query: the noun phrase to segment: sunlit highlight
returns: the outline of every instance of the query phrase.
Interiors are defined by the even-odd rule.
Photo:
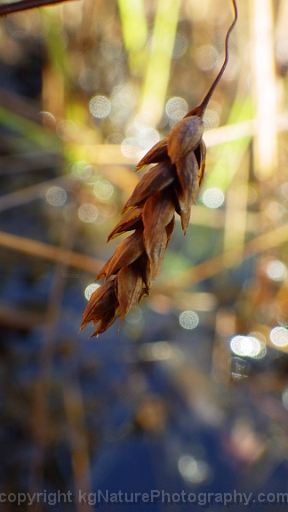
[[[158,131],[156,129],[152,128],[148,128],[145,130],[141,130],[141,131],[138,136],[138,139],[140,144],[143,149],[149,149],[160,140],[160,136]]]
[[[275,74],[275,61],[273,31],[273,3],[269,0],[253,0],[251,3],[254,11],[252,19],[254,23],[252,31],[253,38],[251,46],[252,54],[252,69],[254,73],[256,108],[256,122],[257,136],[254,143],[255,159],[256,163],[254,172],[259,179],[266,179],[272,175],[277,164],[277,84]]]
[[[269,278],[275,281],[283,281],[285,278],[287,274],[287,267],[279,260],[272,260],[267,264],[266,269],[266,273]]]
[[[52,186],[47,190],[46,195],[46,199],[49,204],[53,206],[63,206],[65,203],[67,199],[67,195],[66,191],[62,187],[56,186]]]
[[[199,317],[196,312],[188,310],[182,312],[179,317],[179,323],[183,329],[192,330],[196,328],[199,323]]]
[[[138,306],[133,306],[126,317],[126,322],[127,322],[134,325],[135,324],[139,323],[143,318],[143,314],[141,308]]]
[[[221,207],[224,202],[225,198],[224,194],[221,189],[214,187],[213,188],[209,188],[203,193],[202,200],[205,206],[212,209],[216,209],[220,207]]]
[[[205,112],[203,120],[204,122],[204,130],[208,130],[210,129],[217,128],[219,124],[219,117],[218,113],[214,110],[207,109]]]
[[[174,47],[173,49],[172,58],[175,59],[181,58],[185,53],[187,49],[188,45],[188,43],[187,39],[185,35],[181,33],[177,33],[175,37]]]
[[[188,110],[189,109],[188,104],[183,98],[179,97],[174,97],[170,99],[169,99],[165,107],[165,111],[169,118],[175,121],[177,121],[181,119],[187,114]]]
[[[72,169],[72,173],[75,177],[79,179],[86,180],[90,178],[94,170],[93,166],[84,161],[80,161],[73,164]]]
[[[79,207],[78,211],[78,215],[81,221],[85,222],[86,223],[92,223],[96,221],[98,217],[99,212],[97,207],[94,205],[90,203],[84,203]]]
[[[121,143],[123,140],[123,135],[119,133],[115,132],[110,134],[109,134],[105,140],[106,143],[110,144],[114,144],[116,145],[121,144]]]
[[[255,339],[260,343],[260,348],[259,352],[254,355],[253,358],[256,359],[261,359],[265,357],[267,353],[267,349],[266,340],[265,336],[260,332],[256,331],[252,331],[254,332],[250,332],[248,335],[250,338]]]
[[[183,455],[179,458],[178,465],[178,469],[182,477],[187,481],[194,484],[200,484],[205,481],[208,477],[210,472],[210,468],[206,462],[202,460],[196,460],[193,456],[187,455]]]
[[[288,410],[288,388],[287,388],[283,391],[282,396],[282,403],[286,410],[287,408]]]
[[[178,0],[158,0],[156,14],[153,26],[153,32],[151,44],[151,51],[145,76],[145,80],[143,88],[143,92],[141,110],[154,112],[156,123],[159,122],[163,114],[163,110],[170,74],[171,59],[173,52],[177,30],[178,19],[181,2]]]
[[[148,128],[155,126],[155,117],[152,112],[148,111],[142,111],[135,117],[134,124],[138,131],[149,129]]]
[[[278,347],[283,347],[288,345],[288,330],[284,327],[277,326],[272,329],[270,333],[270,339],[273,344]]]
[[[210,45],[203,45],[196,50],[195,55],[195,59],[198,66],[202,71],[205,71],[212,70],[215,66],[217,62],[218,58],[218,53],[215,47]]]
[[[142,345],[139,350],[139,354],[142,360],[151,361],[155,360],[156,361],[167,360],[171,358],[172,354],[172,347],[167,342],[163,341],[152,343],[146,343]]]
[[[94,193],[97,198],[104,201],[108,200],[112,197],[114,190],[114,189],[113,185],[109,182],[105,180],[97,180],[94,186]]]
[[[89,301],[91,297],[95,290],[96,291],[100,286],[100,285],[96,283],[91,283],[85,288],[84,293],[85,298]]]
[[[139,151],[142,149],[140,145],[138,140],[134,137],[126,137],[121,144],[121,151],[124,156],[128,158],[133,159],[137,158],[139,154]]]
[[[96,118],[103,118],[107,117],[110,113],[111,109],[111,101],[106,97],[102,95],[98,95],[91,98],[91,99],[89,103],[89,108],[92,115]]]
[[[249,336],[237,335],[232,338],[230,342],[230,347],[234,354],[239,356],[255,358],[259,358],[260,352],[262,358],[267,353],[263,349],[263,345],[266,346],[259,340],[253,336]]]

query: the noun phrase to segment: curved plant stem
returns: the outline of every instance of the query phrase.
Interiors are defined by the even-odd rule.
[[[232,0],[234,11],[234,18],[232,23],[226,35],[225,42],[225,58],[221,68],[217,76],[211,86],[200,105],[189,112],[185,117],[188,117],[192,115],[198,115],[199,117],[203,117],[204,113],[213,93],[219,82],[227,66],[229,59],[229,41],[230,35],[236,24],[238,17],[238,12],[236,0]]]

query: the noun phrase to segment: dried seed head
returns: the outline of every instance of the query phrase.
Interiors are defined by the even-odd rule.
[[[129,210],[108,236],[108,240],[130,230],[135,231],[118,245],[115,252],[99,273],[97,279],[104,278],[105,282],[92,296],[84,313],[81,329],[91,321],[99,324],[93,334],[97,336],[104,331],[120,316],[120,326],[132,305],[139,302],[144,295],[148,295],[153,281],[159,272],[165,253],[168,244],[175,226],[175,211],[181,216],[182,230],[186,232],[190,217],[192,204],[197,194],[200,181],[203,177],[205,152],[201,137],[203,126],[202,120],[195,116],[191,119],[184,119],[171,131],[171,135],[166,138],[164,144],[156,144],[142,160],[141,166],[146,165],[151,162],[156,163],[142,178],[126,203],[124,210]],[[176,159],[173,163],[170,154]],[[157,163],[160,154],[162,160]]]
[[[152,283],[159,271],[168,244],[175,226],[175,212],[180,215],[182,228],[185,234],[189,223],[191,212],[191,206],[195,200],[204,176],[206,149],[203,139],[203,114],[213,91],[223,73],[228,61],[228,39],[237,19],[236,0],[232,0],[235,15],[233,23],[227,33],[225,43],[225,59],[218,75],[201,104],[192,110],[180,121],[173,126],[169,135],[153,146],[140,161],[136,170],[151,164],[155,164],[140,180],[124,208],[125,215],[108,236],[109,240],[125,232],[135,231],[118,245],[114,254],[104,266],[96,279],[105,278],[104,284],[93,293],[84,312],[81,330],[91,321],[98,324],[92,336],[96,336],[106,330],[120,316],[121,324],[132,305],[139,302],[143,296],[148,295]]]

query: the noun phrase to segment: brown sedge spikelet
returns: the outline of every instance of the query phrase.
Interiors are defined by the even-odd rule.
[[[225,60],[216,78],[201,104],[189,112],[183,119],[176,123],[166,137],[151,148],[138,164],[136,170],[139,170],[149,165],[154,164],[138,183],[123,209],[124,216],[108,236],[108,240],[128,231],[135,231],[118,245],[115,252],[102,269],[96,279],[104,278],[104,284],[93,293],[84,312],[80,331],[91,321],[98,326],[91,336],[97,336],[106,330],[120,316],[120,326],[132,305],[140,301],[143,296],[148,295],[153,281],[159,272],[166,248],[169,242],[175,226],[175,212],[180,216],[182,229],[185,235],[189,223],[192,205],[195,201],[204,175],[206,150],[203,138],[203,116],[208,103],[228,63],[228,43],[230,34],[237,22],[237,9],[236,0],[232,0],[234,11],[234,19],[227,33],[225,41]]]

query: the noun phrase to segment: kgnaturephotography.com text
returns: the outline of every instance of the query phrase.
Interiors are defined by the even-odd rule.
[[[154,489],[148,492],[124,492],[120,490],[116,492],[100,490],[93,492],[86,492],[79,490],[76,494],[71,491],[64,492],[60,491],[52,492],[44,491],[40,493],[0,493],[0,503],[13,503],[20,506],[24,504],[32,507],[39,503],[44,503],[51,506],[63,503],[76,503],[94,505],[106,503],[111,504],[129,504],[152,503],[161,502],[165,504],[183,504],[196,505],[206,507],[213,504],[219,504],[227,508],[235,504],[240,504],[248,508],[254,504],[288,504],[288,493],[261,493],[255,494],[236,491],[219,493],[215,492],[203,492],[197,493],[182,491],[178,493],[170,493],[163,490]]]

